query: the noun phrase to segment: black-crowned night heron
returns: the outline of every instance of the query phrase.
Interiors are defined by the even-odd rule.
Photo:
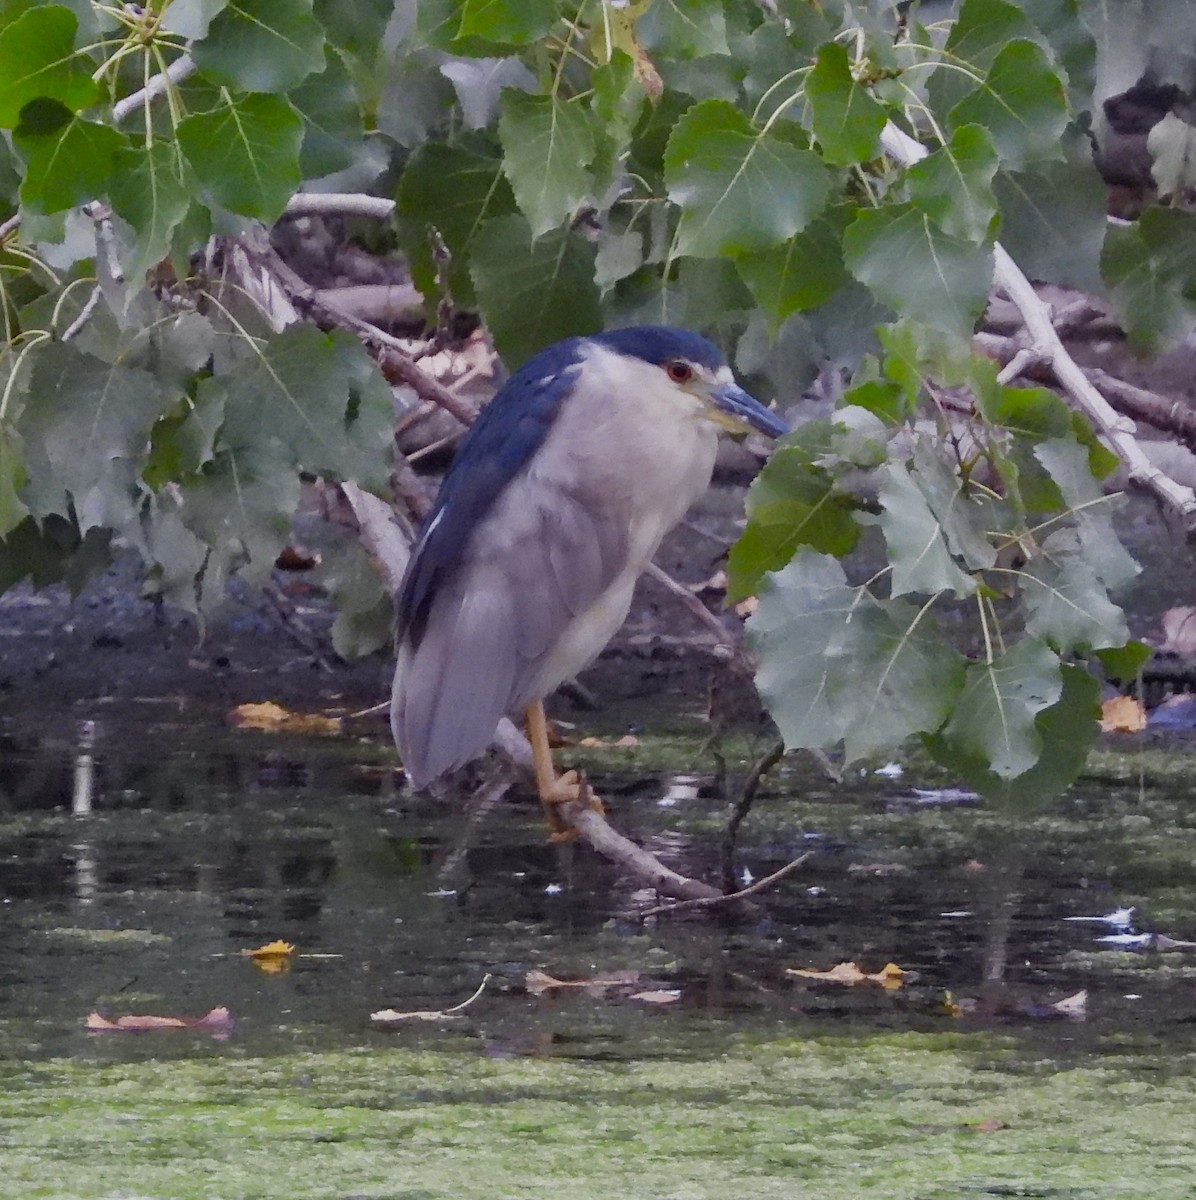
[[[540,798],[548,806],[580,795],[580,780],[573,771],[558,779],[552,767],[541,700],[594,661],[628,614],[635,582],[662,540],[711,481],[719,427],[781,436],[788,427],[736,384],[717,347],[699,335],[672,327],[646,326],[564,340],[535,355],[504,384],[465,437],[410,558],[398,600],[396,669],[391,712],[393,734],[411,784],[418,789],[482,753],[493,740],[501,717],[526,713]]]

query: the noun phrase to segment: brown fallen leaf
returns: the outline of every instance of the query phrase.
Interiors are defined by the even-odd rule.
[[[977,1133],[992,1133],[1010,1129],[1009,1124],[993,1118],[989,1118],[981,1121],[965,1123],[962,1128],[967,1131]]]
[[[639,992],[631,995],[629,999],[636,1001],[657,1005],[671,1004],[679,1000],[682,994],[680,989],[661,989]]]
[[[604,749],[611,748],[630,748],[641,745],[640,739],[630,734],[613,741],[590,736],[581,739],[578,743],[579,747]]]
[[[473,994],[466,1000],[449,1008],[441,1010],[421,1010],[401,1011],[392,1009],[380,1010],[370,1014],[371,1021],[384,1027],[397,1027],[408,1021],[441,1021],[458,1019],[460,1012],[478,999],[492,977],[488,972]]]
[[[539,970],[530,970],[525,975],[525,987],[530,995],[540,995],[547,991],[566,988],[579,988],[596,992],[600,992],[612,987],[630,986],[638,983],[641,974],[635,970],[616,971],[605,977],[595,977],[576,980],[561,980]]]
[[[1142,731],[1146,726],[1146,714],[1142,705],[1135,697],[1119,695],[1102,702],[1100,726],[1103,732],[1119,732],[1134,733]]]
[[[216,1007],[200,1018],[163,1017],[152,1015],[123,1015],[112,1021],[93,1011],[86,1019],[85,1026],[89,1032],[144,1032],[168,1029],[187,1029],[204,1031],[216,1037],[228,1037],[236,1023],[226,1007]]]
[[[240,728],[264,732],[281,732],[307,734],[340,734],[343,724],[340,718],[314,714],[293,712],[273,702],[267,701],[260,703],[248,703],[239,705],[229,713],[228,721]]]
[[[831,982],[851,986],[865,984],[873,984],[882,986],[887,990],[894,990],[900,987],[905,971],[894,963],[888,963],[877,973],[869,974],[861,970],[855,962],[844,962],[825,970],[791,968],[786,970],[786,975],[797,978],[805,978],[823,982]]]

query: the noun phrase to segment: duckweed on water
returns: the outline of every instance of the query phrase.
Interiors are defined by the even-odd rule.
[[[891,1200],[933,1200],[980,1195],[1155,1198],[1188,1194],[1196,1171],[1190,1119],[1196,1105],[1196,1052],[1168,1058],[1145,1083],[1139,1058],[1129,1072],[1118,1059],[1082,1068],[1026,1058],[1012,1044],[987,1036],[903,1034],[846,1040],[738,1042],[721,1060],[584,1064],[560,1060],[500,1060],[393,1048],[241,1060],[225,1058],[101,1066],[58,1061],[0,1071],[0,1110],[4,1130],[0,1195],[27,1200],[89,1200],[104,1197],[261,1200],[348,1197],[460,1200],[569,1195],[570,1199],[708,1200],[745,1192],[757,1198],[828,1200],[876,1194]]]

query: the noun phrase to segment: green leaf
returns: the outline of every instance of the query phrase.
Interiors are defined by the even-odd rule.
[[[934,731],[944,722],[963,681],[963,659],[942,640],[926,610],[900,601],[879,602],[863,590],[847,586],[841,565],[834,559],[803,547],[784,570],[773,576],[748,624],[749,638],[760,663],[756,682],[789,749],[827,747],[844,738],[847,761],[897,745],[913,733]]]
[[[1129,641],[1123,646],[1097,650],[1095,656],[1100,662],[1108,679],[1125,684],[1134,681],[1153,653],[1152,647],[1140,641]]]
[[[453,257],[450,269],[450,285],[458,305],[473,303],[474,294],[469,265],[474,239],[486,220],[515,213],[515,200],[503,172],[502,156],[489,140],[481,137],[466,137],[451,145],[428,141],[411,155],[403,172],[397,195],[397,213],[401,234],[416,286],[427,296],[435,295],[436,275],[427,235],[429,225],[438,229]]]
[[[110,126],[87,121],[73,114],[57,101],[39,99],[29,103],[22,112],[21,122],[13,134],[14,143],[26,162],[26,172],[20,191],[22,204],[36,212],[51,213],[75,206],[103,194],[113,174],[117,154],[126,144],[126,137]]]
[[[778,246],[764,251],[742,255],[735,260],[737,268],[757,304],[769,318],[771,329],[774,334],[786,318],[796,312],[814,308],[830,299],[850,278],[842,261],[841,234],[835,223],[819,218],[804,230]]]
[[[1107,589],[1085,558],[1080,537],[1076,530],[1064,529],[1053,533],[1044,540],[1038,553],[1017,576],[1021,585],[1021,605],[1027,632],[1047,642],[1065,654],[1080,649],[1120,647],[1128,641],[1129,633],[1124,613],[1109,600]]]
[[[1002,48],[996,57],[984,83],[952,108],[949,118],[953,130],[970,123],[986,127],[1001,160],[1013,169],[1019,169],[1034,161],[1060,157],[1060,141],[1069,119],[1066,97],[1062,82],[1039,47],[1031,41],[1015,40]]]
[[[943,232],[926,214],[908,203],[861,212],[844,236],[844,255],[847,268],[882,302],[904,315],[957,336],[969,336],[986,303],[992,279],[992,256],[981,247]]]
[[[636,33],[643,48],[664,57],[681,59],[729,54],[724,7],[721,0],[653,0],[636,25]]]
[[[879,137],[887,119],[884,109],[853,76],[846,49],[837,42],[829,42],[820,49],[815,66],[807,78],[805,92],[810,105],[812,130],[826,162],[837,165],[850,165],[868,160],[876,154]]]
[[[948,234],[976,243],[986,243],[991,235],[996,207],[991,185],[998,166],[997,156],[988,133],[981,126],[965,125],[955,130],[949,142],[907,170],[907,184],[911,200]]]
[[[328,48],[323,72],[312,75],[300,86],[289,91],[289,100],[303,119],[304,130],[299,169],[306,180],[316,178],[343,170],[351,165],[364,136],[363,118],[356,91],[340,55]]]
[[[852,517],[852,499],[838,488],[833,475],[817,464],[831,449],[836,434],[830,419],[807,422],[775,450],[749,489],[746,500],[747,526],[731,550],[728,561],[728,599],[735,602],[755,592],[766,572],[780,570],[803,545],[838,558],[854,549],[861,530]]]
[[[990,662],[973,662],[967,667],[963,691],[941,734],[942,744],[960,758],[982,762],[997,776],[1007,779],[1026,773],[1036,764],[1043,750],[1043,738],[1034,721],[1037,715],[1060,699],[1062,684],[1059,657],[1041,641],[1028,636]]]
[[[178,140],[198,178],[201,188],[217,203],[235,212],[269,221],[277,218],[300,183],[299,152],[303,136],[303,121],[286,99],[268,95],[232,96],[227,107],[187,117],[178,126]]]
[[[377,54],[388,24],[395,12],[394,0],[313,0],[313,14],[329,42],[360,60],[369,61]]]
[[[511,365],[520,363],[550,343],[568,336],[593,332],[603,325],[594,275],[595,244],[571,231],[554,231],[535,240],[525,218],[514,215],[487,221],[476,238],[470,266],[478,300],[499,353]]]
[[[75,53],[74,42],[77,26],[76,16],[66,8],[54,4],[29,8],[0,31],[0,128],[14,128],[18,123],[24,106],[35,99],[44,98],[57,101],[72,112],[82,111],[96,100],[99,91],[91,78],[91,66],[87,59]]]
[[[1103,288],[1098,265],[1108,223],[1107,214],[1108,189],[1090,161],[1042,163],[1030,171],[1016,173],[1002,172],[997,175],[994,186],[1001,213],[1000,241],[1030,278],[1100,294]]]
[[[208,382],[224,392],[224,418],[219,445],[240,454],[261,455],[267,439],[278,448],[269,452],[276,459],[284,448],[286,469],[370,481],[385,477],[389,446],[390,398],[376,369],[355,337],[343,331],[324,332],[311,325],[294,324],[267,341],[251,359]],[[372,379],[381,390],[365,392],[369,402],[362,404],[363,388],[368,388]]]
[[[676,124],[665,152],[665,175],[669,198],[683,210],[677,236],[677,253],[702,257],[745,254],[778,246],[806,227],[823,210],[830,191],[830,176],[818,156],[803,147],[800,129],[782,121],[769,132],[757,131],[746,116],[728,101],[713,99],[692,106]]]
[[[11,426],[0,423],[0,539],[7,538],[28,514],[28,509],[18,494],[26,481],[26,470],[19,437]]]
[[[1150,131],[1147,138],[1147,147],[1153,160],[1151,172],[1161,197],[1166,197],[1178,194],[1196,185],[1196,129],[1174,113],[1169,111]]]
[[[456,34],[457,38],[477,37],[493,43],[516,45],[526,45],[539,40],[551,30],[558,17],[557,0],[463,0],[460,4],[460,21]]]
[[[984,753],[964,753],[945,735],[924,737],[924,744],[938,763],[959,773],[964,782],[982,794],[1000,810],[1009,813],[1032,813],[1062,793],[1080,774],[1099,731],[1099,684],[1081,667],[1064,665],[1060,668],[1061,692],[1057,702],[1041,710],[1034,718],[1033,729],[1038,748],[1036,761],[1027,771],[1011,776],[1002,776],[990,769]]]
[[[298,85],[311,74],[324,68],[324,40],[322,30],[313,17],[311,0],[231,0],[211,22],[206,36],[192,45],[191,54],[201,72],[215,83],[245,92],[262,93],[284,93]]]
[[[989,540],[988,531],[997,526],[992,500],[967,488],[960,479],[956,459],[950,448],[936,438],[916,437],[911,462],[918,488],[939,525],[946,544],[953,556],[960,560],[969,571],[989,569],[997,560],[997,552]]]
[[[114,211],[131,225],[137,236],[129,252],[121,259],[128,278],[139,279],[169,253],[174,232],[187,213],[192,203],[194,180],[177,143],[158,138],[151,143],[121,148],[107,192]]]
[[[1151,207],[1133,224],[1112,226],[1108,229],[1101,264],[1102,275],[1110,285],[1121,323],[1137,347],[1160,351],[1180,344],[1196,323],[1196,213],[1170,208]]]
[[[958,70],[936,70],[930,81],[928,91],[937,113],[945,113],[976,85],[968,79],[968,72],[984,73],[989,69],[1001,50],[1014,39],[1032,37],[1036,30],[1021,6],[1006,0],[965,0],[950,28],[945,47],[944,59]]]
[[[941,526],[914,478],[901,462],[891,461],[879,471],[880,526],[886,541],[889,560],[892,567],[891,592],[895,596],[915,592],[931,595],[948,590],[961,598],[975,592],[976,581],[959,567],[948,550]]]
[[[1034,448],[1034,455],[1056,483],[1071,511],[1071,518],[1077,531],[1085,564],[1107,589],[1115,589],[1129,582],[1139,573],[1140,568],[1124,548],[1116,534],[1112,521],[1113,498],[1106,497],[1093,477],[1089,463],[1089,451],[1070,436],[1042,442]]]
[[[504,93],[498,129],[504,152],[503,167],[521,211],[528,220],[535,239],[572,217],[591,193],[593,180],[587,168],[596,153],[597,142],[588,112],[577,104],[565,103],[551,96],[532,95],[512,90]]]
[[[29,480],[21,497],[36,517],[77,514],[82,528],[100,524],[131,507],[131,487],[155,421],[176,405],[181,397],[146,371],[110,364],[76,349],[71,343],[52,342],[38,349],[28,395],[17,426],[25,446]]]

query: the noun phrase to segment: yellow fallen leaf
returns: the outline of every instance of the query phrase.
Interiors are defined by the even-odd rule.
[[[294,954],[296,948],[293,944],[280,940],[276,940],[272,942],[251,950],[242,950],[242,955],[255,959],[262,959],[280,957],[288,957]]]
[[[342,719],[318,714],[309,714],[293,712],[273,702],[267,701],[260,703],[248,703],[237,706],[229,714],[229,721],[238,727],[263,732],[282,732],[306,734],[336,734],[342,731]]]
[[[863,984],[874,984],[882,986],[887,990],[893,990],[900,987],[905,971],[894,963],[888,963],[879,972],[868,974],[861,970],[855,962],[844,962],[825,970],[791,968],[786,970],[787,975],[798,978],[806,978],[824,982],[831,982],[851,986]]]
[[[1137,699],[1131,696],[1119,695],[1102,702],[1100,728],[1105,732],[1119,732],[1134,733],[1142,731],[1146,726],[1146,715],[1143,707]]]

